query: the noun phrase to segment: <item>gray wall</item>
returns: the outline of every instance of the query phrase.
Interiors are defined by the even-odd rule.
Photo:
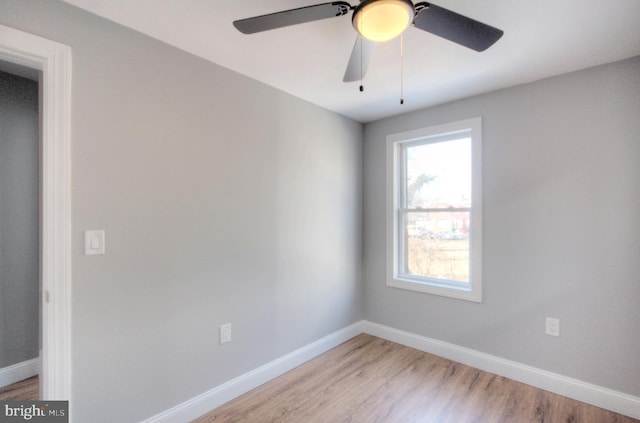
[[[72,383],[74,421],[133,422],[154,415],[311,342],[362,319],[361,266],[362,125],[65,4],[44,0],[0,0],[0,23],[71,45],[73,58],[72,149],[73,198]],[[82,255],[82,234],[85,229],[106,229],[106,256]],[[216,342],[219,324],[233,323],[233,342],[221,346]]]
[[[39,353],[39,212],[39,147],[38,82],[5,73],[0,71],[0,368],[5,367],[38,357]]]
[[[463,346],[638,396],[640,392],[640,224],[640,58],[636,58],[474,97],[365,125],[364,166],[364,252],[365,318],[374,322]],[[385,135],[477,116],[483,116],[483,299],[480,304],[385,287]],[[559,338],[544,335],[544,320],[546,316],[560,318],[561,329]]]

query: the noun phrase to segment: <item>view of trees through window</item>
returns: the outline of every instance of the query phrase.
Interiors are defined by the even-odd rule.
[[[407,273],[430,278],[443,279],[465,283],[469,283],[469,246],[471,199],[471,138],[463,138],[445,141],[407,146],[405,152],[405,210],[402,223],[405,234],[405,264]]]

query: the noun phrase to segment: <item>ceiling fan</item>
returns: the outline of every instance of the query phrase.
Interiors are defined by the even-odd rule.
[[[356,41],[343,79],[344,83],[362,79],[371,60],[377,42],[387,41],[396,37],[411,25],[420,29],[479,52],[484,51],[502,37],[504,31],[428,2],[419,2],[415,4],[409,0],[363,0],[355,7],[344,1],[337,1],[308,6],[234,21],[234,27],[244,34],[251,34],[292,25],[345,15],[353,10],[352,24],[360,36]]]

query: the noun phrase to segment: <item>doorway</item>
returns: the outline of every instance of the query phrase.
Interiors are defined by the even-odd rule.
[[[40,246],[40,275],[41,284],[40,299],[41,309],[40,398],[46,400],[69,400],[69,407],[73,409],[71,398],[71,326],[71,210],[70,191],[71,183],[70,152],[71,50],[68,46],[12,28],[0,25],[0,61],[18,65],[41,72],[41,145]]]
[[[21,391],[25,397],[16,399],[39,399],[39,393],[37,376],[40,370],[40,285],[40,154],[39,71],[0,61],[0,334],[0,393],[0,397],[15,390],[6,386],[19,382],[30,389]]]

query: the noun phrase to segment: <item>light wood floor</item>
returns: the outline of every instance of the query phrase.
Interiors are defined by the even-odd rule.
[[[195,420],[194,423],[222,422],[274,422],[329,423],[352,422],[364,423],[385,422],[423,422],[452,423],[483,422],[614,423],[638,423],[639,421],[532,387],[524,384],[368,335],[359,335],[334,349],[226,404]]]
[[[0,401],[29,400],[39,400],[39,379],[37,375],[28,379],[0,388]]]

